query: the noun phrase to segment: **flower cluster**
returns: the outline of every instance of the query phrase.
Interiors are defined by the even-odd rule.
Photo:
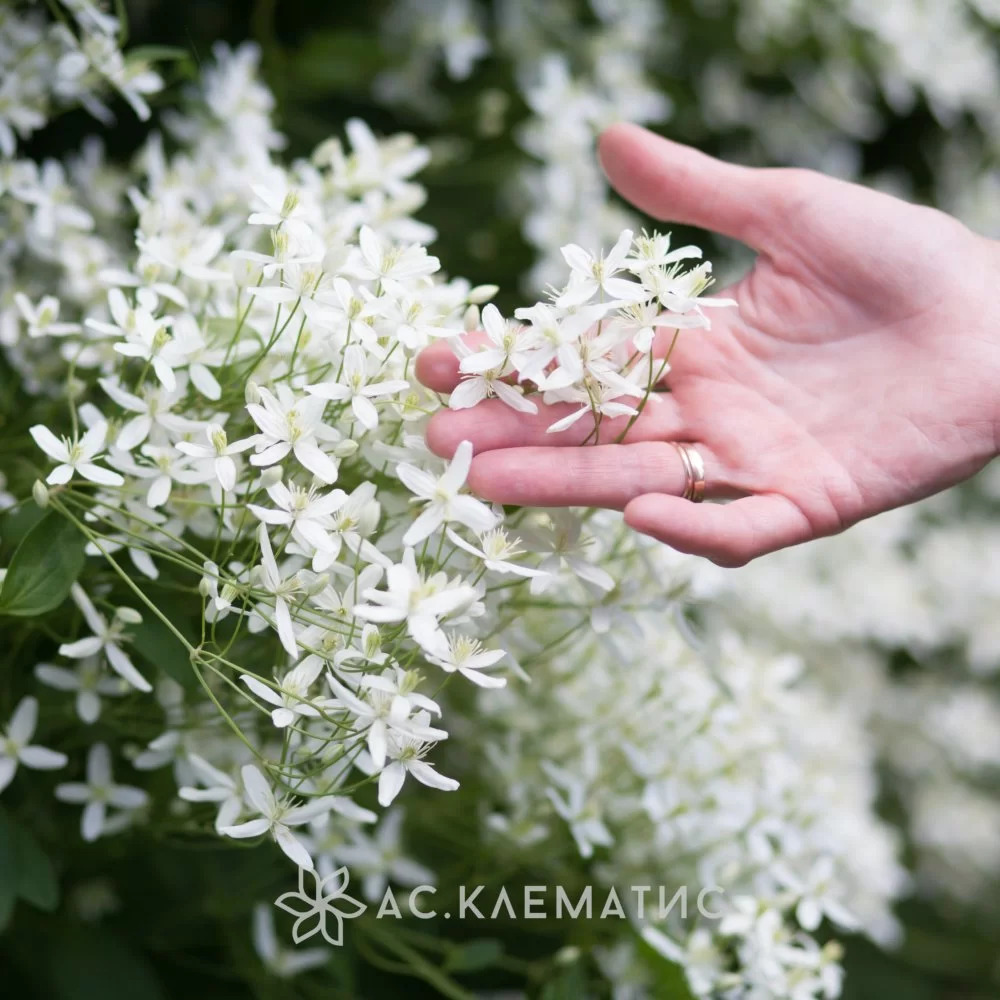
[[[79,105],[106,124],[114,119],[103,97],[111,89],[126,99],[138,116],[146,120],[151,113],[145,98],[161,90],[162,78],[141,58],[126,58],[119,47],[120,21],[90,0],[63,0],[68,17],[54,23],[38,11],[18,11],[16,3],[0,12],[0,67],[4,72],[0,85],[0,156],[12,158],[19,142],[45,125],[56,110]]]
[[[631,230],[624,230],[609,253],[594,255],[574,243],[561,248],[571,274],[565,287],[552,293],[553,301],[519,309],[515,314],[520,323],[507,323],[492,304],[481,311],[485,342],[474,347],[462,341],[455,342],[462,382],[451,395],[449,405],[454,409],[468,408],[493,395],[517,411],[537,413],[537,405],[524,391],[525,385],[540,393],[545,404],[568,403],[576,408],[548,428],[552,433],[564,430],[591,414],[596,429],[604,417],[636,418],[669,368],[670,355],[682,329],[707,329],[711,324],[703,308],[736,305],[732,299],[698,297],[712,283],[710,262],[685,270],[683,261],[702,257],[699,247],[685,246],[671,250],[669,236],[656,234],[634,238]]]

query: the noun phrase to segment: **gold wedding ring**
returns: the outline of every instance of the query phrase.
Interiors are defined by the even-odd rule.
[[[705,493],[705,466],[701,456],[693,444],[671,442],[678,453],[685,471],[686,485],[681,497],[695,503],[699,503],[703,501]]]

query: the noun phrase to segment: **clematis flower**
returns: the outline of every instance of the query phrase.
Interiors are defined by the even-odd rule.
[[[59,784],[55,790],[56,798],[64,802],[84,806],[81,821],[81,836],[88,842],[121,829],[129,823],[134,812],[147,804],[149,795],[143,790],[132,786],[116,784],[113,780],[110,751],[105,743],[96,743],[89,749],[86,765],[86,781]],[[109,815],[109,806],[118,809],[118,813]]]
[[[56,485],[68,483],[75,473],[92,482],[107,486],[122,486],[125,479],[119,474],[96,464],[94,460],[100,456],[105,447],[108,429],[105,421],[94,424],[80,439],[58,438],[44,425],[35,425],[30,428],[30,434],[40,448],[59,464],[46,476],[46,482]]]
[[[132,609],[118,608],[110,622],[97,610],[80,584],[72,584],[71,596],[83,614],[86,622],[93,634],[84,638],[59,646],[59,654],[74,659],[85,659],[100,654],[104,655],[112,669],[128,683],[140,691],[149,692],[152,688],[148,681],[138,672],[127,653],[120,647],[125,638],[125,629],[128,624],[137,624],[142,618]]]
[[[218,831],[226,836],[238,839],[258,837],[269,834],[285,854],[301,869],[313,870],[314,863],[305,845],[292,832],[292,827],[302,825],[331,810],[331,805],[326,798],[315,798],[303,805],[295,805],[291,799],[277,796],[259,768],[252,764],[242,766],[241,773],[245,802],[258,816],[240,824],[224,826]]]
[[[446,522],[457,522],[465,525],[479,535],[496,525],[497,516],[481,501],[459,492],[464,485],[471,467],[473,447],[471,441],[463,441],[459,445],[446,471],[436,480],[425,471],[407,463],[397,466],[397,475],[418,500],[428,501],[423,511],[403,536],[403,545],[415,546],[432,534]]]
[[[64,767],[68,759],[65,754],[30,743],[37,725],[38,703],[34,697],[26,696],[17,705],[6,728],[0,732],[0,793],[12,782],[19,765],[38,770],[52,770]]]
[[[286,386],[280,386],[277,397],[264,387],[258,388],[261,404],[247,403],[247,409],[260,431],[256,444],[257,452],[249,459],[253,465],[264,467],[273,465],[292,453],[301,465],[325,483],[332,484],[337,478],[337,463],[319,447],[319,435],[328,440],[339,436],[322,427],[325,400],[316,397],[296,398]]]
[[[368,365],[366,352],[360,345],[352,344],[344,350],[342,381],[324,383],[306,386],[305,391],[322,399],[334,401],[350,401],[352,411],[356,419],[368,430],[374,430],[378,424],[378,412],[372,400],[381,397],[391,396],[407,389],[410,384],[404,380],[394,380],[368,381],[367,369]]]

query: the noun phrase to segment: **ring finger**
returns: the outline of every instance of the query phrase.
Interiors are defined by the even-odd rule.
[[[491,501],[520,506],[594,506],[621,510],[636,497],[653,493],[683,496],[689,479],[677,449],[670,442],[650,441],[618,445],[599,445],[581,448],[537,447],[502,448],[475,455],[468,481],[469,487],[477,494]],[[718,471],[718,464],[710,451],[700,444],[697,449],[705,464],[706,498],[734,495],[730,492],[722,493],[713,489],[713,471]]]

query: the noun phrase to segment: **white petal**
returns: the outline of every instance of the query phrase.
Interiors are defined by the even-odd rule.
[[[259,768],[251,764],[246,764],[241,770],[241,774],[243,785],[248,801],[258,812],[265,816],[269,816],[274,811],[275,803],[274,795],[268,782]]]
[[[31,696],[26,696],[19,703],[12,715],[8,727],[8,734],[14,742],[22,745],[28,742],[33,735],[37,724],[38,708],[38,700]]]
[[[430,505],[414,522],[403,536],[403,544],[407,546],[415,546],[430,536],[444,523],[445,517],[444,507],[436,503]]]
[[[114,643],[108,643],[105,649],[108,660],[113,670],[134,687],[143,692],[150,692],[152,688],[151,684],[139,673],[126,653]]]
[[[372,402],[364,396],[360,395],[353,396],[351,407],[354,414],[357,419],[366,429],[372,430],[378,426],[378,413],[376,408]]]
[[[305,847],[285,825],[276,825],[273,832],[276,842],[283,852],[301,869],[311,871],[314,867],[312,859]]]
[[[59,648],[60,655],[75,659],[79,659],[91,656],[101,651],[104,644],[101,638],[97,636],[89,636],[71,643],[61,645]]]
[[[253,820],[234,826],[221,826],[218,831],[223,835],[238,839],[252,838],[260,836],[265,833],[270,829],[270,821],[262,818]]]
[[[406,776],[406,771],[401,763],[394,761],[387,766],[380,774],[378,786],[378,801],[381,806],[385,807],[389,806],[398,794],[402,787]]]
[[[22,763],[31,768],[41,770],[52,770],[64,767],[68,760],[67,756],[63,753],[39,746],[26,746],[21,751],[19,756]]]
[[[293,450],[296,458],[307,469],[314,474],[324,483],[331,484],[336,481],[338,474],[338,465],[314,443],[306,441],[296,444]]]
[[[420,760],[413,760],[409,762],[408,769],[413,776],[424,785],[441,790],[449,791],[457,789],[459,785],[458,781],[440,774],[430,765]]]
[[[120,486],[124,484],[124,479],[120,474],[96,465],[92,463],[83,463],[78,466],[78,470],[81,475],[88,480],[102,485],[111,486]]]
[[[106,810],[104,803],[91,801],[84,808],[81,821],[81,831],[83,839],[89,843],[99,838],[105,825]]]
[[[69,451],[64,442],[60,441],[45,425],[35,425],[30,428],[29,432],[36,443],[50,457],[60,462],[67,462],[69,458]]]

